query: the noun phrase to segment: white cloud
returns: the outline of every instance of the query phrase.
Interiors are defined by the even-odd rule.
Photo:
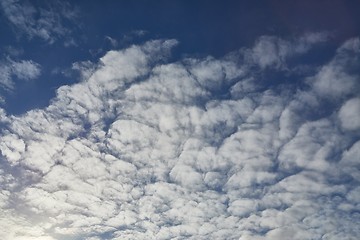
[[[341,122],[341,126],[346,130],[359,130],[360,128],[360,98],[354,98],[349,100],[341,107],[341,108],[339,112],[339,117]]]
[[[1,76],[0,81],[1,87],[8,90],[13,89],[13,86],[14,84],[11,78],[11,70],[10,66],[2,64],[0,66],[0,74]]]
[[[6,90],[13,90],[15,85],[15,77],[18,79],[27,81],[35,79],[39,77],[41,73],[41,66],[37,63],[31,60],[24,60],[16,61],[11,59],[7,59],[0,62],[0,87]]]
[[[81,80],[84,80],[90,78],[92,74],[93,74],[96,69],[96,64],[90,61],[83,61],[79,62],[76,62],[72,64],[72,68],[70,69],[78,71],[80,74]],[[66,73],[67,72],[64,72],[64,76]],[[56,74],[56,69],[55,72]]]
[[[347,150],[343,152],[342,157],[340,163],[341,169],[342,167],[343,173],[342,171],[343,176],[347,176],[349,175],[358,181],[360,180],[360,174],[358,170],[356,170],[360,167],[359,161],[360,147],[360,141],[357,141]]]
[[[324,32],[319,33],[309,33],[291,41],[282,39],[274,36],[263,36],[258,39],[255,44],[253,48],[245,51],[245,59],[251,64],[257,65],[262,69],[271,68],[280,69],[284,69],[288,67],[286,63],[288,59],[307,52],[313,45],[318,43],[325,42],[328,38],[328,34]]]
[[[356,135],[358,98],[357,88],[350,88],[329,106],[328,89],[310,82],[309,90],[274,88],[259,85],[258,77],[264,71],[276,71],[285,66],[288,56],[296,57],[324,38],[311,33],[296,41],[287,41],[272,37],[261,38],[252,49],[244,50],[243,54],[256,52],[256,57],[276,50],[276,59],[257,59],[258,68],[253,68],[254,61],[243,62],[227,57],[223,59],[187,59],[171,63],[165,63],[171,47],[177,43],[173,40],[159,40],[117,51],[110,51],[90,70],[84,65],[78,66],[80,71],[85,71],[82,81],[71,86],[61,86],[48,107],[30,111],[21,116],[8,116],[2,111],[0,120],[4,127],[0,142],[1,159],[0,168],[0,207],[6,210],[0,213],[1,238],[8,240],[19,238],[36,239],[277,239],[287,239],[290,233],[294,239],[319,239],[324,236],[328,239],[350,239],[360,233],[357,227],[359,190],[356,186],[360,179],[358,158],[360,145]],[[333,59],[312,76],[303,75],[305,85],[311,79],[318,80],[325,68],[342,68],[340,78],[351,75],[344,63],[353,61],[354,41],[350,41],[340,48]],[[326,106],[327,110],[323,115],[317,112]]]
[[[110,43],[111,47],[116,48],[118,44],[118,41],[115,39],[109,36],[105,36],[105,40],[106,40]]]
[[[30,39],[35,38],[39,38],[51,44],[60,38],[66,38],[69,33],[71,33],[71,30],[65,27],[62,22],[63,20],[74,21],[77,14],[75,10],[70,8],[69,3],[58,1],[52,1],[51,3],[47,3],[42,7],[37,7],[29,2],[27,1],[3,0],[0,3],[1,8],[4,15],[15,28],[18,35],[25,35]],[[69,45],[69,38],[66,44],[64,45]]]
[[[354,69],[358,68],[359,64],[357,56],[360,52],[360,42],[358,38],[354,38],[347,41],[338,49],[336,54],[334,58],[326,65],[322,67],[318,73],[313,77],[308,80],[311,85],[316,93],[322,97],[333,99],[339,99],[345,98],[355,92],[359,90],[360,84],[359,86],[358,76],[352,73]]]

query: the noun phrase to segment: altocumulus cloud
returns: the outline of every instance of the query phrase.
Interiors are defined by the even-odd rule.
[[[348,40],[338,48],[331,60],[320,66],[309,66],[298,68],[288,63],[327,40],[326,34],[309,34],[295,40],[289,40],[266,36],[260,38],[252,48],[244,49],[220,59],[209,57],[201,59],[190,58],[170,63],[166,60],[173,46],[178,43],[174,40],[157,40],[118,51],[110,51],[96,64],[82,64],[80,69],[85,77],[82,81],[71,86],[61,86],[49,107],[29,111],[21,116],[13,116],[1,111],[1,136],[0,219],[1,237],[6,240],[25,239],[86,239],[91,240],[112,239],[355,239],[359,235],[360,127],[359,73],[353,70],[359,68],[360,41],[356,38]],[[298,79],[296,83],[285,81],[270,85],[266,72],[274,72],[279,76]]]

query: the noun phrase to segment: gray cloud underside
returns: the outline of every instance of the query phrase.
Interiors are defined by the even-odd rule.
[[[2,155],[0,182],[0,224],[2,239],[86,239],[90,240],[109,239],[290,239],[355,239],[359,236],[360,164],[360,116],[359,75],[350,68],[359,65],[360,39],[350,39],[341,46],[330,61],[309,71],[302,72],[288,65],[287,61],[304,53],[326,38],[323,34],[310,34],[293,41],[269,37],[261,37],[251,49],[244,49],[221,59],[188,59],[166,64],[166,57],[177,41],[152,41],[120,51],[109,51],[92,70],[83,69],[89,77],[78,84],[58,88],[56,97],[47,108],[30,111],[21,116],[7,116],[4,111],[0,112],[3,129],[0,145]],[[275,71],[281,74],[296,72],[303,80],[301,89],[294,84],[287,84],[282,87],[267,87],[265,71]]]

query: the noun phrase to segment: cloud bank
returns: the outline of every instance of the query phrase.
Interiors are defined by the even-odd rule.
[[[350,39],[338,48],[331,60],[320,66],[309,66],[306,71],[297,68],[289,63],[328,39],[324,34],[310,34],[294,40],[265,36],[258,39],[253,48],[240,50],[221,59],[210,57],[200,59],[190,58],[170,63],[166,60],[173,46],[178,43],[174,40],[156,40],[118,51],[110,51],[102,57],[96,67],[87,68],[85,63],[78,68],[86,77],[79,83],[58,88],[56,97],[47,108],[32,110],[21,116],[8,115],[2,110],[0,122],[2,129],[0,144],[1,156],[0,173],[0,223],[2,239],[89,239],[288,239],[356,239],[360,234],[359,223],[360,175],[360,117],[359,74],[354,69],[359,69],[359,39]],[[287,78],[302,79],[296,82],[282,80],[272,84],[267,77],[270,71]]]

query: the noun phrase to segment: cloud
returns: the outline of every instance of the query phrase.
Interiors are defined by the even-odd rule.
[[[261,37],[253,47],[219,59],[208,57],[201,59],[190,58],[168,63],[166,59],[177,42],[173,40],[156,40],[117,51],[109,51],[95,65],[86,63],[74,66],[83,72],[83,80],[73,85],[60,87],[48,107],[30,111],[20,116],[8,116],[2,111],[1,155],[0,200],[1,209],[0,222],[2,239],[175,239],[288,239],[289,235],[294,239],[353,239],[359,235],[358,223],[359,175],[358,107],[359,92],[353,87],[340,92],[317,82],[329,81],[322,76],[324,70],[338,73],[339,81],[358,77],[347,63],[356,63],[356,39],[350,40],[340,47],[332,58],[311,75],[307,72],[299,73],[306,88],[300,88],[296,85],[266,84],[261,80],[263,71],[273,71],[283,75],[288,57],[295,58],[308,51],[323,39],[322,35],[311,34],[294,41],[270,37]],[[261,59],[257,56],[266,56],[274,50],[277,58]]]
[[[74,22],[77,16],[76,10],[70,8],[69,3],[58,1],[47,3],[43,6],[37,6],[27,1],[3,0],[0,3],[4,15],[15,29],[17,35],[25,35],[28,39],[39,38],[50,44],[61,38],[66,38],[65,46],[69,44],[72,40],[67,38],[70,32],[71,34],[71,29],[67,28],[63,22],[64,21]]]
[[[149,33],[148,31],[139,29],[141,30],[133,30],[123,35],[121,39],[115,43],[117,47],[117,44],[124,45],[126,45],[132,42],[137,39],[140,39]]]
[[[360,51],[360,42],[358,38],[354,38],[347,41],[339,48],[338,48],[336,56],[326,65],[322,67],[320,71],[313,77],[308,80],[311,85],[316,93],[322,97],[330,98],[335,99],[347,97],[359,89],[359,85],[358,76],[352,72],[359,67],[359,62],[356,56]]]
[[[118,45],[118,41],[115,39],[109,36],[105,36],[105,40],[107,40],[110,44],[112,48],[116,48]]]
[[[298,55],[304,54],[310,50],[314,45],[319,43],[324,42],[329,39],[329,34],[322,32],[317,33],[309,33],[302,36],[296,39],[292,40],[286,40],[273,36],[263,36],[258,39],[253,48],[245,50],[245,57],[248,62],[259,66],[261,69],[272,68],[282,69],[287,68],[287,60]]]
[[[90,77],[94,72],[97,66],[96,65],[96,64],[90,61],[79,61],[81,62],[76,62],[72,64],[72,68],[71,69],[76,71],[80,73],[81,80],[82,79],[86,79],[90,78]]]
[[[26,81],[35,79],[39,77],[41,73],[41,66],[37,63],[31,60],[24,60],[16,61],[11,59],[7,59],[0,62],[0,85],[3,89],[8,90],[13,90],[14,88],[15,83],[14,78],[16,78],[20,80],[24,80]]]
[[[16,62],[12,62],[11,68],[13,75],[15,75],[17,78],[25,80],[29,80],[37,78],[40,74],[40,65],[30,60],[26,61],[22,60],[24,61]]]
[[[359,130],[360,128],[360,98],[353,98],[349,100],[341,107],[341,108],[339,112],[339,117],[341,122],[341,126],[346,130]]]

